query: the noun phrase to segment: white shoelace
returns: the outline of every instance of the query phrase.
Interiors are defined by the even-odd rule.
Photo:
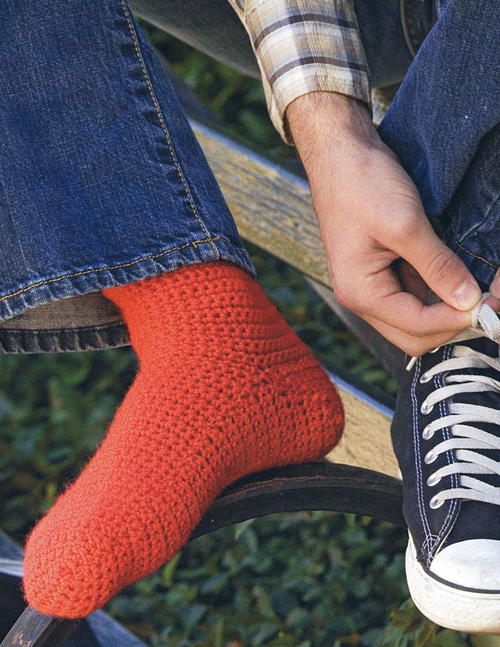
[[[424,440],[430,439],[437,431],[449,427],[453,436],[437,444],[423,459],[429,465],[441,454],[449,450],[455,450],[456,461],[436,470],[427,481],[429,487],[436,486],[445,475],[457,474],[460,487],[455,487],[438,492],[430,501],[431,508],[438,508],[447,500],[456,498],[474,500],[500,505],[500,463],[482,454],[476,450],[500,450],[500,433],[490,433],[470,425],[474,423],[486,423],[500,427],[500,410],[489,407],[457,402],[455,397],[455,403],[449,404],[449,414],[433,421],[424,428],[422,435]],[[422,404],[421,413],[427,413],[439,402],[457,394],[489,391],[500,393],[500,380],[480,374],[455,374],[444,377],[444,385],[431,393]],[[427,382],[440,373],[462,369],[491,368],[500,378],[500,357],[492,357],[465,346],[455,345],[452,357],[437,364],[420,376],[421,383]],[[448,343],[454,343],[484,336],[500,344],[500,319],[491,307],[482,302],[475,313],[474,326],[461,333]],[[499,485],[492,485],[471,475],[496,475]],[[413,359],[407,368],[411,368]]]

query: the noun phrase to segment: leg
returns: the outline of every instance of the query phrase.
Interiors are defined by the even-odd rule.
[[[232,265],[216,262],[184,267],[157,277],[103,291],[121,309],[140,363],[138,374],[117,411],[101,447],[74,484],[60,498],[28,538],[25,556],[25,588],[29,603],[44,614],[79,618],[100,607],[124,586],[159,568],[182,547],[217,494],[228,484],[246,474],[279,465],[321,459],[338,440],[342,419],[341,405],[324,370],[280,316],[251,276]]]
[[[173,92],[171,84],[153,50],[140,31],[136,30],[125,0],[101,0],[92,4],[71,0],[32,2],[28,0],[4,1],[0,32],[3,53],[10,60],[0,76],[0,129],[2,144],[0,163],[0,219],[2,250],[0,257],[0,317],[5,318],[38,305],[135,281],[192,263],[224,259],[252,273],[252,263],[242,245],[222,195]]]
[[[379,128],[380,135],[397,154],[419,189],[427,215],[484,285],[489,284],[499,263],[499,245],[493,245],[495,231],[498,238],[499,216],[496,192],[498,188],[498,124],[500,120],[500,86],[494,72],[500,62],[491,58],[493,53],[498,51],[499,34],[495,3],[490,0],[478,2],[461,2],[447,0],[436,23],[419,50],[388,112]],[[484,263],[476,258],[486,256]],[[479,233],[484,224],[484,237]],[[474,248],[468,251],[469,240]]]
[[[500,123],[498,123],[483,136],[457,189],[443,213],[443,222],[446,226],[444,236],[448,245],[463,260],[486,291],[500,263],[500,206],[498,189],[500,185]]]
[[[118,409],[102,445],[76,482],[68,488],[31,534],[26,544],[24,589],[29,603],[42,613],[65,617],[80,617],[103,605],[115,592],[168,561],[186,541],[220,489],[247,473],[278,465],[320,459],[339,441],[342,425],[342,407],[333,385],[311,352],[290,329],[253,279],[250,262],[244,267],[218,253],[214,246],[215,258],[201,257],[165,272],[137,281],[123,280],[102,291],[121,311],[139,360],[139,372]],[[151,101],[144,121],[129,124],[142,131],[154,126],[150,164],[175,182],[158,192],[173,202],[162,215],[182,237],[186,229],[213,224],[236,231],[206,163],[198,152],[198,148],[157,61],[121,0],[109,0],[106,4],[120,28],[113,31],[113,20],[99,24],[101,40],[108,34],[104,49],[112,52],[116,41],[125,36],[124,49],[134,62],[131,78],[117,74],[103,100],[106,105],[131,82],[140,101]],[[155,186],[153,177],[138,177],[131,166],[126,181]],[[81,12],[81,3],[65,3],[63,7]],[[206,217],[202,222],[192,213],[197,205]],[[51,119],[59,120],[55,99]],[[64,42],[66,31],[57,35]],[[154,151],[163,156],[158,163]],[[195,251],[202,243],[194,241]]]
[[[250,42],[244,28],[227,0],[157,0],[131,0],[130,4],[135,13],[165,31],[227,65],[256,78],[260,78],[260,74]]]
[[[456,340],[420,357],[402,379],[392,429],[393,440],[404,482],[404,512],[410,535],[406,559],[406,568],[410,592],[418,607],[437,624],[457,630],[485,633],[500,632],[500,472],[498,465],[500,434],[498,381],[500,376],[498,316],[485,304],[478,310],[479,327],[467,332],[471,339]],[[419,50],[378,132],[396,152],[420,191],[427,213],[450,247],[462,258],[485,290],[500,262],[500,210],[498,201],[500,133],[499,86],[492,72],[500,62],[490,59],[497,50],[500,36],[496,18],[496,3],[486,0],[472,3],[452,0],[441,4],[438,20]]]

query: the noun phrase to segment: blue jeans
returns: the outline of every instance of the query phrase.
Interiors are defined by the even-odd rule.
[[[0,75],[0,100],[5,156],[0,168],[1,225],[5,249],[0,258],[0,352],[40,352],[105,348],[129,343],[125,325],[97,290],[138,280],[182,265],[221,258],[254,272],[208,166],[182,114],[167,77],[122,0],[102,0],[91,7],[73,0],[32,3],[28,0],[7,0],[0,29],[5,56],[13,65]],[[420,190],[428,216],[451,247],[460,255],[483,286],[488,286],[499,263],[498,147],[500,93],[492,72],[499,66],[491,58],[499,39],[494,0],[354,0],[373,84],[383,86],[405,78],[378,132],[394,150]],[[225,0],[132,0],[135,12],[201,49],[256,76],[257,68],[245,32]],[[67,298],[65,313],[54,319],[51,308]]]
[[[498,19],[498,3],[494,0],[439,0],[437,20],[420,47],[378,131],[382,138],[396,153],[418,188],[427,214],[434,226],[450,247],[465,263],[484,289],[488,287],[500,263],[500,85],[498,75],[500,64],[500,27]]]
[[[125,284],[193,263],[227,260],[254,275],[253,267],[213,175],[181,109],[161,63],[134,20],[125,0],[99,0],[91,3],[78,0],[4,0],[0,25],[0,40],[4,62],[0,72],[0,243],[0,320],[3,324],[0,345],[4,352],[30,352],[103,348],[128,343],[126,326],[98,292],[104,288]],[[46,306],[79,295],[73,315],[78,324],[64,327]],[[87,303],[97,315],[88,322]],[[94,301],[82,301],[82,297],[93,293]]]

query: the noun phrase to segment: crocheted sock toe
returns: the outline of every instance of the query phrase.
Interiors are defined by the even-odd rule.
[[[284,321],[253,278],[243,270],[219,261],[188,266],[124,286],[108,288],[102,292],[120,308],[140,363],[138,374],[117,410],[103,442],[78,479],[60,497],[30,535],[26,544],[24,588],[28,603],[42,613],[70,618],[83,617],[104,604],[120,589],[159,568],[181,548],[217,494],[231,482],[248,473],[284,464],[315,460],[325,455],[338,441],[343,425],[343,409],[334,387],[310,351]]]

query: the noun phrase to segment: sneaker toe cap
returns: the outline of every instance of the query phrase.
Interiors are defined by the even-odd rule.
[[[429,570],[440,578],[453,584],[463,587],[485,591],[500,591],[500,541],[487,539],[475,539],[454,543],[444,548],[435,557]]]

